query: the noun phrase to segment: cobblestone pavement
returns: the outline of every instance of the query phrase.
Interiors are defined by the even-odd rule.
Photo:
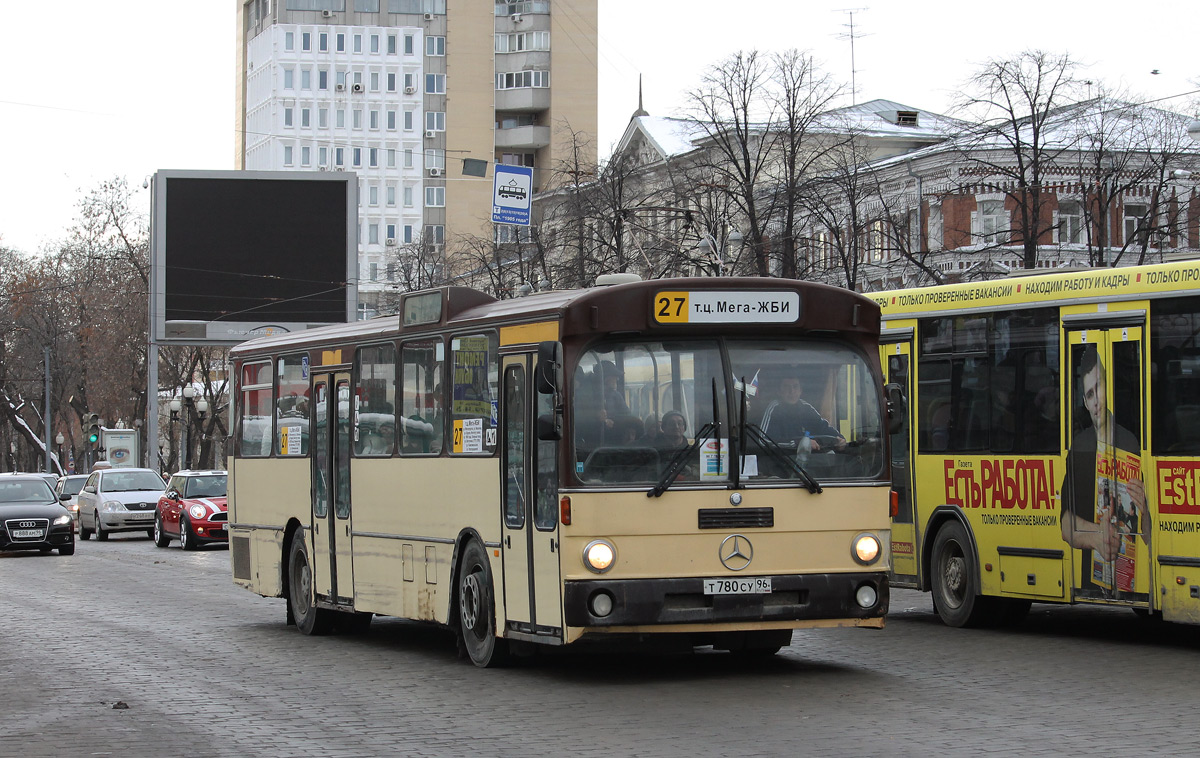
[[[598,654],[538,657],[504,670],[479,670],[457,656],[452,636],[443,631],[382,618],[364,636],[305,637],[284,624],[284,601],[260,598],[231,584],[227,549],[158,549],[146,538],[116,535],[108,543],[80,542],[76,556],[0,553],[3,606],[0,629],[0,756],[597,756],[1003,756],[1195,754],[1200,733],[1195,711],[1200,651],[1197,629],[1142,621],[1127,610],[1038,606],[1022,626],[1002,631],[951,630],[936,620],[927,594],[896,590],[887,629],[798,631],[791,646],[772,659],[748,663],[718,652],[679,656]]]

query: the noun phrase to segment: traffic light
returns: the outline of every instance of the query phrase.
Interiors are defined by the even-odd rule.
[[[96,448],[99,445],[101,428],[100,421],[96,413],[85,414],[85,438],[90,447]]]

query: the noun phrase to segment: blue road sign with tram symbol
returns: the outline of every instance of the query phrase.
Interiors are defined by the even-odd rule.
[[[494,191],[492,217],[494,223],[530,226],[530,213],[532,194],[532,168],[497,164],[494,171]]]

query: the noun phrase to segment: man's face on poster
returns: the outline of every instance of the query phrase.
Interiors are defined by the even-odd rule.
[[[1106,415],[1106,388],[1103,364],[1098,361],[1095,366],[1082,377],[1082,388],[1083,400],[1092,420],[1093,426],[1097,429],[1102,429]]]

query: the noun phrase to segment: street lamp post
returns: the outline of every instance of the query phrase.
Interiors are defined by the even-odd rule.
[[[64,435],[60,432],[56,434],[55,440],[57,447],[57,454],[59,467],[65,474],[66,470],[64,463],[63,465],[62,447],[65,441]]]
[[[189,383],[183,390],[184,403],[186,407],[184,423],[186,446],[184,450],[183,467],[187,471],[191,466],[191,455],[192,423],[195,410],[195,388]]]
[[[197,417],[200,433],[201,446],[203,447],[203,441],[205,436],[204,429],[204,423],[206,415],[209,409],[208,401],[203,398],[199,398],[195,404],[197,413]],[[203,464],[203,458],[199,463]]]

